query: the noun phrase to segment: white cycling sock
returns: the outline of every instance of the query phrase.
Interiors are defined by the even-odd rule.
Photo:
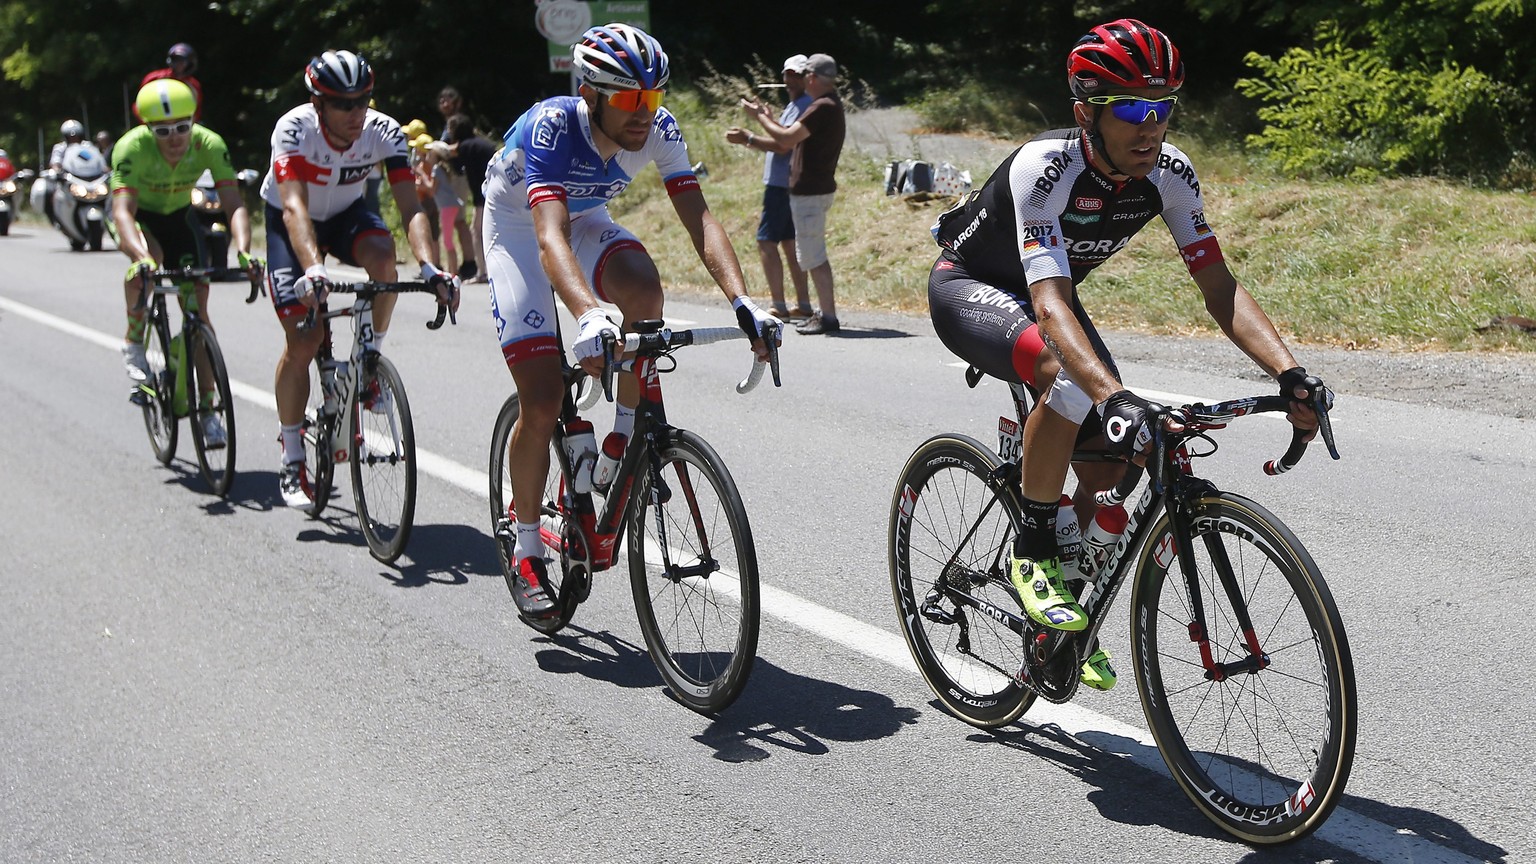
[[[540,535],[540,522],[524,523],[520,521],[517,524],[517,536],[515,552],[515,556],[518,561],[531,557],[543,557],[544,545]]]
[[[289,425],[280,425],[280,439],[284,453],[284,463],[301,462],[305,461],[305,453],[303,445],[302,423]]]
[[[373,350],[378,351],[382,351],[382,344],[387,334],[387,331],[379,330],[375,330],[372,345]]]
[[[633,431],[635,415],[635,409],[616,402],[615,420],[613,431],[627,438]]]

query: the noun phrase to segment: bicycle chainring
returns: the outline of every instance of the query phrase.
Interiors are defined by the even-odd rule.
[[[1021,683],[1049,702],[1060,704],[1070,701],[1074,696],[1080,684],[1079,668],[1081,664],[1073,634],[1032,624],[1025,631],[1024,663],[1019,677]]]
[[[573,520],[568,520],[562,531],[562,549],[561,556],[562,580],[560,593],[563,598],[570,598],[573,606],[585,601],[590,595],[593,580],[591,558],[584,536],[579,524]]]

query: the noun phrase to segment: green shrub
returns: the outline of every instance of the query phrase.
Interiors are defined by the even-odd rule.
[[[928,90],[911,105],[929,131],[948,133],[987,133],[1008,137],[1022,137],[1033,134],[1043,128],[1050,128],[1049,121],[1040,107],[1011,88],[989,85],[976,79],[966,79],[959,86]]]
[[[1446,62],[1440,69],[1398,68],[1381,52],[1347,46],[1336,27],[1322,26],[1316,49],[1292,48],[1277,59],[1250,53],[1245,61],[1260,77],[1239,79],[1237,91],[1266,103],[1257,111],[1265,129],[1246,139],[1284,172],[1302,177],[1337,176],[1366,180],[1385,174],[1443,174],[1491,181],[1507,174],[1515,157],[1511,119],[1523,116],[1524,106],[1516,91],[1475,69]]]

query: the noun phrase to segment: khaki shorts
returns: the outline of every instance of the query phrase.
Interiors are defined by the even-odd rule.
[[[790,206],[795,234],[796,257],[802,270],[808,271],[828,262],[826,239],[826,225],[827,215],[833,203],[835,192],[823,195],[790,195]]]

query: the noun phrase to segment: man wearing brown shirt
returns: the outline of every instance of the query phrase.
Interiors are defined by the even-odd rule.
[[[817,293],[820,310],[796,327],[798,331],[808,335],[837,332],[840,328],[835,305],[833,276],[826,245],[826,217],[832,205],[836,188],[835,173],[845,136],[845,117],[842,102],[837,90],[838,68],[833,58],[825,54],[812,54],[808,60],[804,91],[814,100],[791,126],[785,127],[776,122],[766,108],[761,108],[755,117],[776,145],[793,146],[790,171],[790,202],[795,231],[796,257],[802,269],[809,273]]]

